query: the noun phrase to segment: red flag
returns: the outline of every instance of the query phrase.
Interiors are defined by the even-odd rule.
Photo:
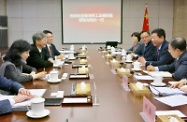
[[[149,22],[148,13],[147,4],[146,7],[145,11],[143,24],[142,31],[149,31]]]

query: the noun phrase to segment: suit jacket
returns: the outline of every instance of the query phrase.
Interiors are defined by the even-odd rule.
[[[147,60],[145,61],[150,61],[153,54],[154,54],[156,47],[152,44],[151,40],[145,47],[145,44],[142,44],[140,50],[138,50],[134,53],[138,55],[139,56],[137,57],[142,56]]]
[[[185,51],[179,58],[178,60],[177,60],[173,63],[169,65],[165,65],[161,66],[158,67],[160,71],[166,71],[173,72],[172,76],[177,80],[180,80],[184,78],[187,78],[187,51]]]
[[[31,46],[30,55],[27,60],[27,64],[34,67],[38,69],[39,68],[49,67],[53,65],[52,63],[48,61],[48,57],[49,58],[47,54],[46,53],[45,49],[44,48],[41,50],[41,54],[39,51],[37,47],[33,44]]]
[[[14,81],[8,79],[0,75],[0,89],[5,91],[9,91],[15,94],[17,94],[20,88],[24,88],[22,85]]]
[[[30,75],[24,75],[21,73],[32,73],[30,72],[35,71],[36,73],[36,69],[27,65],[24,63],[23,63],[18,67],[17,67],[12,63],[8,61],[7,61],[3,63],[0,68],[0,75],[4,76],[9,79],[19,82],[23,82],[32,81],[33,79],[34,78]]]
[[[22,88],[24,87],[20,84],[14,81],[8,79],[2,76],[0,76],[0,82],[1,86],[0,84],[0,89],[12,92],[15,94],[17,94],[20,88]],[[1,100],[0,103],[0,115],[7,114],[5,113],[10,113],[12,110],[12,105],[11,107],[10,103],[8,99],[4,100]]]
[[[148,59],[151,61],[146,61],[146,66],[150,65],[150,64],[154,66],[158,66],[162,65],[169,64],[173,63],[175,60],[170,54],[168,51],[168,45],[169,43],[165,40],[163,43],[159,52],[159,55],[158,59],[159,59],[157,62],[157,49],[156,47],[153,55],[151,55],[153,56]]]
[[[55,60],[55,56],[61,55],[60,54],[60,53],[56,48],[54,44],[51,44],[52,52],[52,56],[50,56],[50,51],[47,45],[46,44],[45,50],[47,55]]]
[[[8,99],[6,99],[1,101],[0,102],[0,116],[8,113],[12,112],[12,107]]]

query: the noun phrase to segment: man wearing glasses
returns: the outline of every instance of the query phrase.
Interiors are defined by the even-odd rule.
[[[135,53],[131,53],[131,57],[132,56],[136,58],[143,56],[147,61],[150,61],[151,59],[151,57],[155,51],[156,47],[154,46],[153,45],[151,41],[150,33],[147,31],[144,31],[140,32],[141,41],[144,43],[141,45],[141,46],[140,50],[136,51]]]

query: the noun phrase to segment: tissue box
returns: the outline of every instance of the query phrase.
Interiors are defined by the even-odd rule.
[[[150,90],[145,86],[141,87],[143,88],[141,89],[138,87],[137,87],[136,83],[130,83],[129,88],[130,86],[130,92],[131,90],[134,95],[139,97],[144,96],[149,96],[150,94]]]
[[[118,76],[121,78],[124,76],[122,75],[127,75],[125,76],[130,77],[131,76],[130,71],[129,69],[123,68],[118,68],[117,71]]]
[[[83,53],[87,52],[87,49],[80,49],[79,52],[81,53],[85,52]]]
[[[87,68],[78,68],[78,73],[81,74],[88,74],[89,73],[89,69]]]
[[[186,122],[179,117],[180,116],[174,115],[158,115],[157,118],[157,122],[170,122],[169,118],[171,117],[171,116],[176,118],[178,121],[179,122]]]
[[[110,67],[115,69],[119,68],[119,61],[115,60],[111,60],[110,63]],[[113,65],[113,66],[112,67],[112,65]]]
[[[101,52],[105,55],[107,54],[107,51],[105,50]]]
[[[80,62],[80,64],[88,64],[88,63],[87,59],[81,59]]]
[[[112,59],[112,55],[110,54],[106,54],[105,57],[105,59],[111,60]]]
[[[85,83],[86,86],[85,89],[82,89],[81,87],[81,83],[77,83],[76,86],[76,96],[90,96],[91,94],[91,88],[90,83]]]
[[[84,53],[80,53],[79,56],[84,57],[86,57],[86,54]]]

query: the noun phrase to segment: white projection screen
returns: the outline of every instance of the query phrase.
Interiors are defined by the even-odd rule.
[[[120,0],[62,0],[62,43],[65,44],[70,44],[74,43],[75,44],[79,43],[83,44],[94,43],[98,44],[101,43],[106,43],[106,41],[118,41],[118,44],[122,42],[122,11],[122,1]]]

